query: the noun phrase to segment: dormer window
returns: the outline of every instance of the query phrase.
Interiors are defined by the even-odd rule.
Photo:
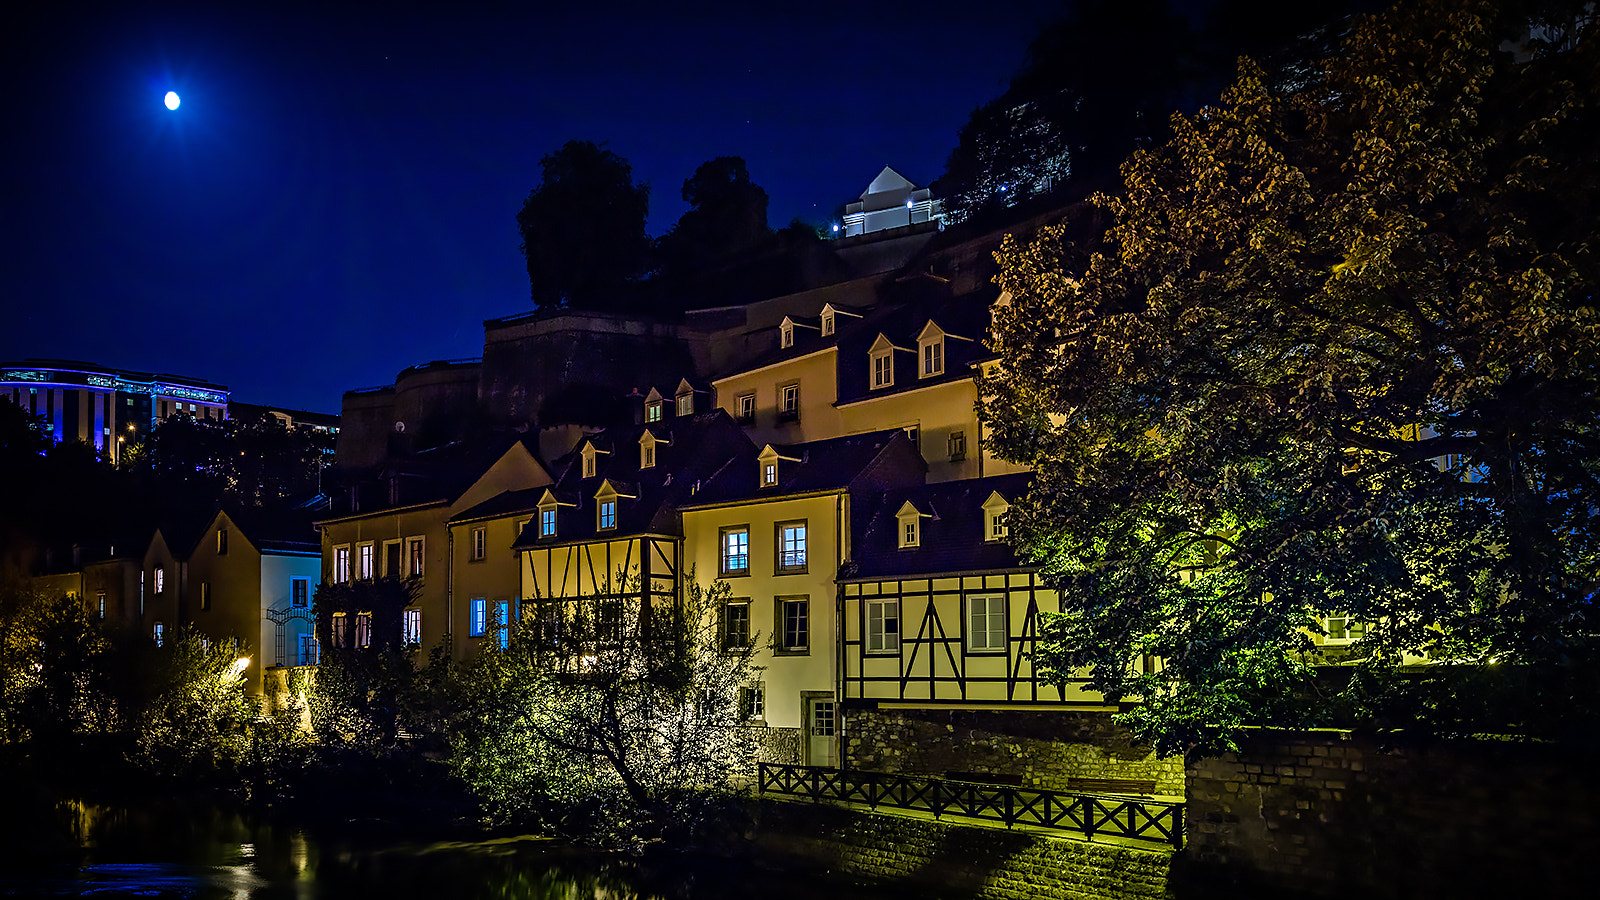
[[[617,503],[615,499],[599,501],[597,511],[598,519],[597,524],[598,530],[610,530],[615,529],[617,522]]]
[[[829,312],[825,312],[822,316],[821,321],[821,334],[824,336],[830,336],[834,334],[835,328],[835,318],[833,313]]]
[[[944,347],[943,340],[927,343],[921,346],[921,358],[922,362],[921,377],[925,378],[942,374],[944,370],[943,353]]]
[[[652,388],[645,398],[645,422],[650,423],[662,421],[665,403],[664,399],[656,389]]]
[[[605,531],[617,529],[618,525],[618,503],[620,498],[630,498],[634,496],[620,492],[608,478],[603,482],[595,495],[596,505],[596,524],[597,530]]]
[[[892,386],[894,382],[893,344],[881,333],[869,351],[869,387],[875,390]]]
[[[762,487],[776,486],[777,482],[777,466],[775,462],[772,462],[763,464],[762,473]]]
[[[586,444],[582,452],[582,478],[589,478],[596,477],[598,468],[598,456],[606,454],[610,451],[600,450],[591,442]]]
[[[595,477],[596,472],[596,462],[595,457],[592,452],[586,452],[583,459],[583,470],[582,477],[587,478]]]
[[[920,546],[921,528],[922,519],[932,517],[928,514],[923,513],[914,505],[910,501],[906,501],[896,512],[898,541],[897,546],[901,549],[915,548]]]
[[[769,444],[758,454],[758,462],[759,484],[761,488],[770,488],[777,487],[779,483],[779,469],[780,461],[799,462],[800,460],[790,457],[783,456],[774,445]]]
[[[640,469],[652,468],[656,466],[657,452],[657,446],[670,442],[657,438],[651,431],[647,430],[640,436]]]
[[[680,394],[676,398],[676,415],[682,417],[692,415],[694,411],[694,398],[692,392]]]
[[[786,349],[794,346],[794,326],[786,322],[778,331],[778,345]]]
[[[947,340],[972,340],[961,336],[947,333],[934,322],[930,320],[918,335],[918,378],[936,377],[945,373],[945,353]]]
[[[572,506],[573,504],[559,502],[553,493],[547,489],[538,502],[539,539],[557,537],[557,514],[559,506]]]
[[[996,541],[1005,539],[1010,534],[1006,519],[1010,508],[1010,502],[996,491],[991,493],[989,497],[983,504],[985,528],[984,541]]]

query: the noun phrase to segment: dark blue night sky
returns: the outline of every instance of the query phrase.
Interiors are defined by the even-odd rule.
[[[196,376],[229,385],[238,400],[336,412],[345,389],[388,382],[405,365],[481,353],[481,320],[528,309],[526,276],[513,216],[539,177],[539,159],[573,137],[607,142],[652,189],[650,231],[659,235],[684,211],[680,186],[701,161],[738,154],[771,197],[769,221],[776,228],[797,217],[820,223],[888,163],[919,184],[936,179],[969,111],[1000,93],[1041,22],[1058,10],[1060,2],[994,0],[957,7],[933,3],[791,4],[769,13],[758,4],[576,3],[557,11],[539,3],[322,5],[217,3],[173,6],[38,3],[29,15],[6,14],[5,234],[0,265],[0,358],[55,357]],[[176,113],[161,104],[168,89],[183,97]]]

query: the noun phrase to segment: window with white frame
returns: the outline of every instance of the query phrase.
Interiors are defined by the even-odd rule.
[[[754,393],[748,393],[736,397],[737,418],[740,424],[754,424],[756,409],[756,397]]]
[[[617,502],[614,498],[600,501],[597,508],[597,527],[601,530],[608,530],[615,529],[617,524]]]
[[[332,579],[333,583],[347,583],[350,579],[350,547],[336,547],[334,553]],[[159,591],[160,579],[158,575],[157,582],[157,590]]]
[[[763,487],[775,487],[778,483],[777,465],[776,461],[763,463],[761,483]]]
[[[486,634],[488,623],[488,603],[487,598],[472,598],[469,602],[469,612],[468,633],[470,637],[481,637]]]
[[[654,443],[641,443],[640,452],[640,469],[653,468],[656,464]]]
[[[749,527],[745,525],[724,528],[720,529],[719,574],[725,576],[743,576],[749,574]]]
[[[471,529],[471,560],[482,560],[486,558],[487,539],[485,526],[478,526]]]
[[[692,415],[694,411],[694,396],[692,391],[677,395],[676,400],[676,415],[681,417]]]
[[[757,684],[740,688],[739,705],[739,711],[741,719],[748,720],[764,720],[764,686],[758,682]]]
[[[374,577],[375,563],[375,544],[368,543],[360,545],[358,559],[358,577],[363,580],[369,580]]]
[[[865,600],[866,627],[865,640],[865,652],[872,654],[898,653],[900,645],[899,599]]]
[[[792,324],[785,323],[781,326],[780,333],[780,343],[782,348],[791,348],[794,344],[794,329]]]
[[[540,537],[552,537],[556,535],[556,517],[557,509],[553,508],[540,509]]]
[[[940,339],[923,343],[921,347],[921,370],[920,377],[925,378],[943,374],[944,368],[944,343],[942,337]]]
[[[800,384],[794,383],[778,387],[778,408],[780,420],[797,420],[800,412],[799,405]]]
[[[821,319],[821,334],[824,336],[830,336],[834,334],[835,328],[835,317],[833,313],[829,312],[824,314]]]
[[[870,355],[871,373],[871,388],[876,389],[893,386],[893,372],[892,347],[879,351],[875,351]]]
[[[778,616],[777,631],[779,637],[778,646],[779,651],[791,653],[803,653],[809,649],[809,597],[775,597]]]
[[[970,653],[988,653],[1003,652],[1006,648],[1007,639],[1006,622],[1006,602],[1004,596],[974,596],[968,598],[967,633],[967,645]]]
[[[396,578],[400,577],[402,570],[402,549],[403,545],[400,540],[386,541],[383,546],[383,576]]]
[[[402,611],[402,640],[407,649],[413,650],[420,647],[422,638],[422,611],[418,608],[407,608]]]
[[[781,522],[776,525],[777,539],[777,551],[776,570],[778,574],[804,573],[807,569],[807,521]]]
[[[366,648],[371,646],[372,640],[372,614],[368,612],[357,613],[355,620],[355,647],[360,648]]]
[[[664,401],[658,400],[647,402],[645,409],[645,422],[650,423],[661,421],[663,412]]]
[[[425,566],[424,539],[420,537],[408,538],[408,563],[407,574],[411,577],[423,577]]]
[[[1006,520],[1010,507],[1009,502],[996,491],[991,493],[990,497],[983,503],[985,529],[984,540],[989,541],[997,541],[1008,537],[1008,526]]]

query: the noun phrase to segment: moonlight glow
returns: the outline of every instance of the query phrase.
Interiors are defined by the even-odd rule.
[[[172,90],[166,93],[164,100],[165,106],[170,110],[176,110],[179,106],[181,101],[178,94]]]

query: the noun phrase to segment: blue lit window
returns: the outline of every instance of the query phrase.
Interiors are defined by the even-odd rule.
[[[614,529],[616,525],[617,503],[614,499],[600,502],[598,512],[598,527],[602,530]]]
[[[487,598],[474,598],[470,600],[469,619],[469,637],[483,637],[487,630]]]
[[[547,537],[556,535],[556,509],[547,509],[540,512],[540,537]]]

